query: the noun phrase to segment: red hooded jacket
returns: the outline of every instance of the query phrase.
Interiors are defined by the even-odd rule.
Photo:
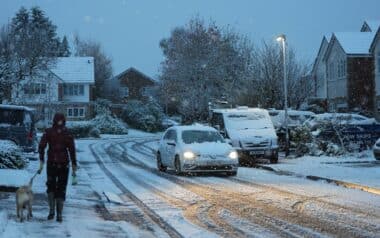
[[[51,163],[62,164],[66,165],[69,164],[69,157],[73,165],[76,165],[76,156],[74,138],[69,132],[65,125],[66,120],[64,115],[60,113],[56,113],[53,120],[53,127],[46,129],[40,141],[39,146],[39,156],[41,161],[45,161],[44,160],[45,149],[48,144],[49,146],[47,154],[48,158],[47,163]],[[61,121],[61,124],[58,122]]]

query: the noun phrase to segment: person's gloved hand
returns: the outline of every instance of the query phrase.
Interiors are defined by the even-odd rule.
[[[38,174],[41,174],[42,171],[44,166],[44,163],[41,159],[40,161],[40,165],[38,170]]]
[[[75,178],[76,175],[77,167],[75,164],[72,164],[72,174]]]

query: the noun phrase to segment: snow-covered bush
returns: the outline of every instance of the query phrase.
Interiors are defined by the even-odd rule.
[[[24,168],[27,162],[25,158],[22,155],[22,149],[14,143],[12,141],[6,140],[0,140],[0,169],[6,168],[15,169],[20,169]]]
[[[126,123],[112,115],[112,114],[111,110],[109,106],[111,103],[110,101],[103,99],[98,99],[95,104],[95,109],[96,117],[93,119],[91,121],[98,130],[103,134],[128,134],[128,127]]]
[[[114,117],[111,114],[107,113],[105,114],[99,114],[93,119],[91,121],[96,128],[97,129],[98,129],[100,133],[105,134],[128,134],[128,128],[126,124],[127,123],[125,123],[119,119]]]
[[[82,138],[93,137],[98,138],[100,137],[100,133],[99,132],[91,121],[69,121],[71,122],[67,122],[66,125],[72,135],[76,138]]]
[[[164,117],[164,112],[163,114],[162,109],[155,101],[150,101],[146,103],[136,100],[132,100],[126,104],[126,105],[123,109],[122,117],[124,121],[134,128],[139,129],[150,132],[158,131],[158,130],[162,129],[162,121]]]

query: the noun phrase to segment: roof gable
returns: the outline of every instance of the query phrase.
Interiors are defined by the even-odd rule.
[[[380,26],[376,33],[372,42],[371,41],[370,52],[372,53],[374,52],[376,45],[380,40]]]
[[[94,75],[94,57],[58,57],[56,63],[50,70],[50,71],[56,75],[65,83],[91,83],[91,84],[95,82]]]
[[[312,71],[315,71],[317,66],[318,66],[319,62],[323,59],[326,52],[328,48],[329,42],[329,40],[325,37],[327,36],[323,36],[318,52],[317,57],[315,59],[313,66]]]
[[[131,67],[129,68],[118,75],[114,77],[120,80],[122,77],[130,75],[138,75],[140,77],[144,78],[146,80],[150,81],[155,84],[157,83],[154,79],[146,75],[140,71],[134,68],[135,67]]]
[[[370,46],[375,34],[372,32],[336,32],[338,33],[333,33],[330,43],[325,56],[325,60],[329,55],[334,44],[338,43],[343,50],[347,55],[369,55],[369,52]]]
[[[380,20],[367,20],[365,21],[364,22],[362,26],[361,31],[362,32],[375,32],[379,29],[380,25]]]

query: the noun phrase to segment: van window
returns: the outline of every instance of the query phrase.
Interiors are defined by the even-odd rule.
[[[225,128],[223,117],[224,116],[220,113],[214,113],[212,116],[211,124],[214,126],[219,125],[222,130]]]
[[[6,124],[10,125],[19,126],[23,125],[24,119],[24,111],[20,110],[4,109],[0,109],[0,124]]]
[[[235,113],[227,114],[226,117],[226,126],[231,129],[236,130],[260,129],[262,129],[273,128],[273,124],[269,117],[263,112],[257,111],[259,112],[247,112]]]

